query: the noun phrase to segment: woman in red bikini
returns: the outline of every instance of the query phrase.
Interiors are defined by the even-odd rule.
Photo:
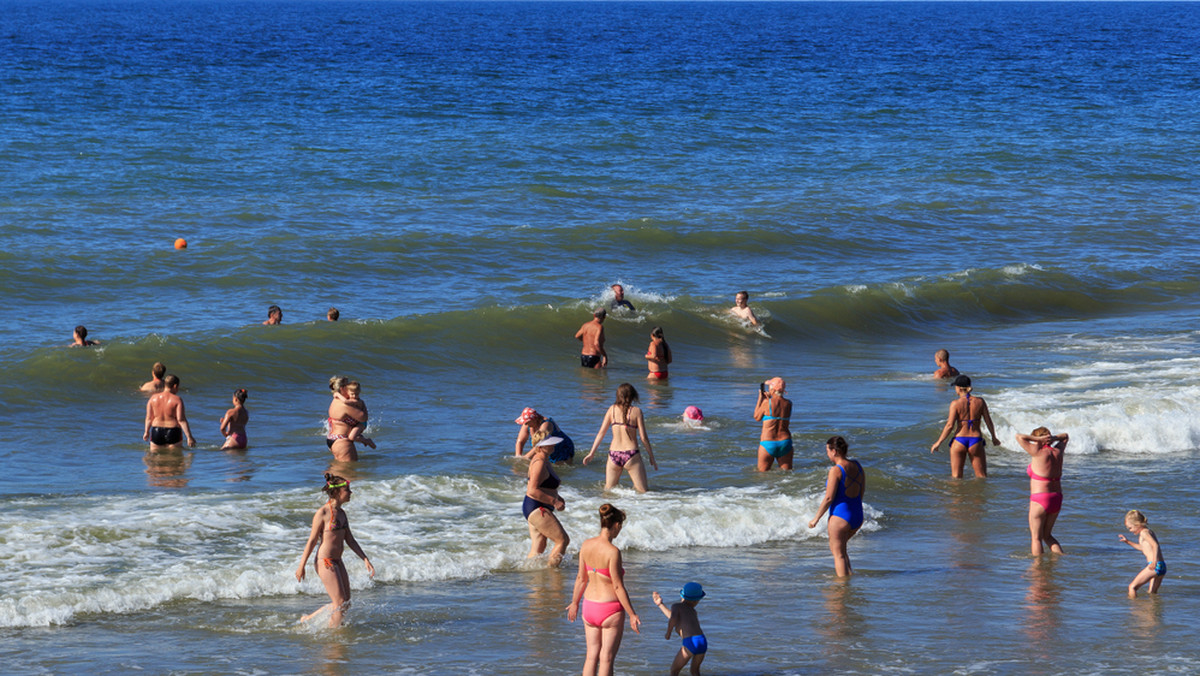
[[[1052,529],[1060,512],[1063,499],[1061,480],[1065,447],[1070,439],[1068,434],[1052,435],[1047,427],[1038,427],[1030,435],[1016,434],[1018,444],[1032,457],[1027,469],[1027,474],[1030,478],[1030,497],[1029,520],[1031,535],[1031,552],[1035,557],[1043,553],[1043,542],[1055,553],[1062,553],[1061,545],[1052,534]]]
[[[625,518],[625,513],[607,502],[599,508],[601,530],[599,535],[582,542],[579,554],[579,569],[571,603],[567,608],[569,622],[574,622],[579,612],[581,599],[587,649],[587,654],[582,672],[583,676],[612,676],[615,657],[619,649],[623,635],[625,618],[628,614],[630,628],[640,634],[640,620],[633,608],[624,584],[621,552],[612,542],[621,532]]]
[[[331,599],[330,603],[303,617],[301,621],[305,622],[326,609],[331,611],[329,622],[330,628],[340,626],[345,612],[350,606],[351,591],[347,571],[342,561],[343,550],[346,545],[364,561],[369,575],[373,577],[375,572],[373,566],[352,534],[342,505],[349,501],[352,495],[348,480],[341,477],[326,473],[323,491],[329,498],[328,502],[315,512],[312,527],[300,564],[295,573],[296,579],[302,582],[305,576],[305,565],[314,548],[319,544],[314,566]]]
[[[647,489],[646,469],[638,447],[639,436],[646,447],[646,455],[654,469],[658,469],[647,433],[641,409],[631,404],[639,398],[632,384],[624,383],[618,387],[615,402],[607,411],[590,451],[583,460],[584,466],[590,462],[608,430],[612,428],[612,439],[606,467],[606,490],[610,490],[616,486],[623,470],[627,467],[635,489],[643,494]]]
[[[650,380],[664,380],[668,378],[668,366],[672,361],[672,355],[669,345],[666,343],[662,327],[654,327],[650,335],[651,341],[645,355],[649,373],[647,377]]]

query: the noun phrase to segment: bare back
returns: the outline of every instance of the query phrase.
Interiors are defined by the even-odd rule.
[[[790,418],[792,411],[792,402],[781,396],[777,399],[772,397],[764,399],[755,413],[755,417],[762,420],[762,428],[760,440],[778,441],[791,438],[790,427]]]
[[[634,450],[638,448],[638,436],[644,421],[640,408],[632,405],[624,414],[617,405],[612,405],[609,410],[608,414],[611,418],[612,423],[611,427],[612,437],[609,450],[618,451]]]
[[[599,321],[592,320],[582,325],[575,337],[582,341],[581,354],[588,355],[600,355],[603,342],[603,326]]]
[[[622,576],[620,550],[604,537],[597,536],[582,542],[579,553],[580,565],[586,570],[588,577],[588,584],[584,592],[584,599],[596,602],[609,602],[618,600],[612,578],[614,574]]]
[[[182,412],[182,400],[177,394],[170,392],[160,392],[150,397],[147,406],[151,426],[167,428],[180,426],[180,419],[186,419]]]

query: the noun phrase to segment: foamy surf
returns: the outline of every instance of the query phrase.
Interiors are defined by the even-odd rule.
[[[1138,359],[1126,354],[1128,361],[1097,361],[1046,369],[1053,383],[1002,392],[988,398],[997,423],[1009,428],[1003,441],[1007,443],[1017,431],[1027,433],[1039,426],[1069,433],[1071,437],[1070,451],[1074,453],[1094,454],[1100,451],[1139,454],[1189,453],[1200,446],[1200,395],[1200,357],[1181,357]]]
[[[323,597],[324,591],[309,562],[306,581],[299,583],[293,578],[313,514],[324,500],[316,490],[296,489],[251,496],[235,493],[29,498],[18,500],[0,514],[0,533],[7,544],[0,580],[7,592],[0,602],[0,627],[66,625],[82,615],[133,612],[180,600],[208,601],[302,594]],[[408,476],[382,481],[361,481],[346,508],[354,534],[377,568],[374,583],[356,557],[347,550],[345,559],[353,590],[376,584],[470,579],[527,568],[528,530],[518,507],[524,483],[518,479],[480,479],[457,476]],[[643,494],[620,488],[607,495],[564,489],[567,508],[558,514],[573,541],[570,551],[597,532],[597,509],[604,502],[616,503],[630,515],[620,543],[634,561],[636,551],[664,551],[684,547],[741,548],[766,542],[823,537],[824,526],[812,531],[806,527],[820,500],[821,491],[792,492],[785,482],[769,487],[699,489]],[[877,529],[879,513],[868,508],[867,530]]]

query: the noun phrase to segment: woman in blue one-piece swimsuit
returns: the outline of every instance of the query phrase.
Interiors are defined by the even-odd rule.
[[[809,529],[814,529],[828,508],[829,513],[828,526],[829,544],[834,560],[837,577],[846,577],[852,573],[847,551],[847,542],[864,523],[862,500],[865,491],[865,472],[857,460],[847,458],[848,446],[843,437],[835,436],[828,440],[826,448],[828,458],[834,463],[827,476],[826,491],[817,514],[809,523]]]

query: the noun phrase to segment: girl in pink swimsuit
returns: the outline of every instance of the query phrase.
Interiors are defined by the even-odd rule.
[[[246,389],[240,388],[233,393],[231,401],[234,406],[226,412],[221,421],[220,426],[221,434],[225,436],[225,441],[221,450],[238,450],[247,448],[246,426],[248,422],[248,413],[244,405],[248,394]]]
[[[1031,536],[1031,552],[1035,557],[1043,553],[1043,543],[1049,547],[1051,552],[1062,553],[1061,545],[1051,533],[1062,505],[1063,498],[1061,482],[1064,452],[1069,439],[1068,434],[1052,435],[1046,427],[1038,427],[1030,435],[1016,434],[1017,442],[1032,458],[1026,469],[1030,480],[1030,498],[1029,521]]]
[[[567,607],[568,619],[574,622],[582,605],[587,651],[583,675],[613,674],[613,664],[623,636],[625,616],[629,615],[629,627],[640,634],[640,620],[633,609],[625,586],[621,552],[612,542],[622,529],[625,518],[625,513],[607,502],[599,508],[601,530],[599,535],[582,542],[579,553],[579,570],[574,589],[571,604]]]

